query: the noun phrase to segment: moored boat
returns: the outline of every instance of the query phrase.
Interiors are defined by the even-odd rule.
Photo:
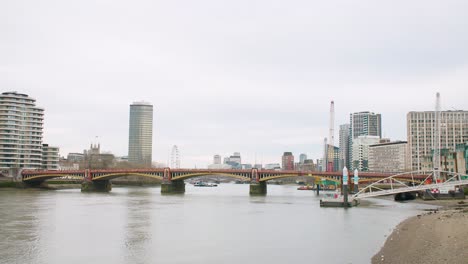
[[[313,190],[315,189],[311,186],[301,186],[296,189],[298,190]]]
[[[194,186],[199,187],[217,187],[217,184],[215,183],[209,183],[201,181],[198,181],[194,183]]]

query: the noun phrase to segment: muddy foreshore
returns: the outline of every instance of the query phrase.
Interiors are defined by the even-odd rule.
[[[435,263],[439,264],[446,263],[456,264],[460,263],[468,263],[468,200],[463,200],[415,201],[419,203],[431,204],[439,207],[435,209],[407,219],[398,225],[387,239],[384,245],[381,249],[372,259],[373,264],[387,263],[404,264],[402,263],[422,264]]]

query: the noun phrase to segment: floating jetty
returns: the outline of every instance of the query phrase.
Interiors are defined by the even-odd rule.
[[[347,206],[345,206],[344,197],[341,195],[338,196],[326,197],[320,200],[320,207],[340,207],[342,208],[347,207],[351,207],[356,206],[359,204],[359,200],[355,199],[354,199],[351,197],[348,198],[348,202]]]

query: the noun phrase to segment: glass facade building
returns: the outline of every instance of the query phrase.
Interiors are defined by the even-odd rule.
[[[355,161],[359,160],[359,158],[354,158],[353,155],[353,146],[356,139],[360,136],[376,136],[380,138],[382,137],[381,114],[377,114],[369,111],[363,112],[350,113],[350,127],[349,136],[348,157],[347,155],[348,162],[345,162],[354,168]]]
[[[128,158],[129,162],[143,166],[150,167],[152,163],[152,141],[153,133],[152,135],[153,121],[153,107],[151,104],[144,102],[134,102],[130,107],[129,132],[129,143]]]
[[[350,150],[349,146],[350,142],[350,135],[349,137],[350,129],[350,125],[348,124],[342,124],[344,125],[340,125],[339,134],[339,164],[338,169],[341,170],[345,165],[347,168],[351,168],[348,157],[349,155]]]

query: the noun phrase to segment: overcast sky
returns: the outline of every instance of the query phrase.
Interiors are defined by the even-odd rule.
[[[336,112],[335,129],[337,139],[339,125],[348,122],[350,112],[371,111],[382,114],[384,136],[396,140],[406,140],[406,115],[408,111],[433,110],[437,90],[441,93],[442,109],[468,109],[468,0],[400,0],[382,1],[370,0],[314,1],[238,0],[234,1],[212,0],[185,1],[131,0],[72,1],[50,0],[1,0],[0,5],[0,86],[2,91],[19,91],[37,99],[37,104],[45,109],[44,142],[60,147],[63,156],[70,152],[81,152],[93,142],[100,142],[103,150],[119,155],[127,155],[128,143],[129,106],[132,102],[144,100],[154,104],[153,160],[166,163],[173,144],[180,147],[182,167],[203,167],[210,163],[214,154],[225,156],[235,151],[241,152],[244,163],[267,163],[280,162],[283,151],[292,151],[297,158],[301,152],[315,159],[322,157],[323,138],[328,136],[329,104],[334,99]]]

